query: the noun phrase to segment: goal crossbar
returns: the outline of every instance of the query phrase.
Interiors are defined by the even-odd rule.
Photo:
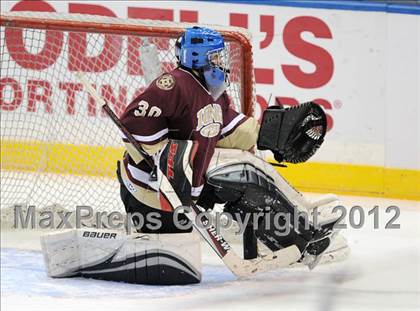
[[[192,23],[134,19],[129,18],[125,19],[112,17],[96,16],[84,14],[73,14],[42,12],[2,12],[0,16],[0,24],[4,27],[29,28],[49,30],[84,32],[109,34],[124,35],[138,35],[154,37],[167,37],[178,38],[187,28],[198,24]],[[220,32],[227,42],[237,42],[241,47],[243,56],[241,60],[240,70],[242,71],[242,112],[247,115],[251,116],[254,112],[253,107],[253,92],[254,78],[252,58],[252,50],[251,35],[245,28],[229,26],[224,26],[205,24],[200,24],[200,26],[210,27]]]

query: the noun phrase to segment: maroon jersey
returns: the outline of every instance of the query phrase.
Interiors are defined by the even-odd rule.
[[[164,74],[151,83],[149,87],[129,104],[121,118],[122,122],[138,142],[147,145],[154,145],[165,139],[194,140],[199,144],[193,163],[193,174],[192,195],[197,197],[200,193],[204,182],[205,174],[217,142],[222,137],[227,135],[247,119],[245,115],[239,113],[229,107],[230,101],[226,92],[215,101],[202,83],[190,72],[181,68],[176,68],[172,72]],[[129,164],[145,170],[144,163],[136,164]]]

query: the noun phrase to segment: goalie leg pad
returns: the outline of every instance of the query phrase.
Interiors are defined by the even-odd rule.
[[[214,187],[215,194],[222,200],[226,202],[225,211],[231,213],[236,220],[241,219],[243,223],[247,213],[264,213],[263,217],[259,219],[258,225],[258,229],[255,233],[258,239],[273,251],[277,251],[281,249],[292,245],[296,245],[302,253],[308,250],[308,246],[311,245],[310,252],[316,254],[322,253],[329,244],[329,240],[321,241],[322,233],[316,229],[311,221],[307,212],[298,209],[287,196],[284,192],[280,190],[271,176],[265,173],[258,165],[247,162],[239,162],[229,165],[222,165],[207,172],[207,182]],[[315,238],[319,243],[313,243]],[[330,230],[322,230],[322,232]]]
[[[296,208],[278,188],[270,177],[257,167],[248,163],[238,163],[233,165],[225,165],[218,169],[214,169],[207,174],[207,182],[214,187],[215,194],[223,201],[228,202],[225,206],[225,211],[231,213],[237,221],[239,217],[244,222],[247,213],[264,213],[265,215],[259,218],[258,229],[255,233],[257,237],[268,247],[274,251],[296,244],[302,253],[311,238],[314,230],[305,217]]]
[[[157,234],[128,236],[120,231],[93,229],[79,229],[47,234],[41,237],[41,244],[48,275],[55,278],[80,276],[90,278],[141,284],[164,285],[178,285],[198,283],[201,281],[201,257],[200,240],[196,233],[172,234]]]

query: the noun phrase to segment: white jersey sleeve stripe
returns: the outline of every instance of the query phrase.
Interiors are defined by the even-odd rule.
[[[237,116],[222,129],[221,134],[222,135],[226,134],[228,132],[234,128],[241,120],[245,118],[245,115],[241,113]]]
[[[169,133],[168,127],[152,135],[143,136],[141,135],[132,135],[137,141],[142,142],[151,142],[155,141],[159,139],[165,135]],[[123,134],[121,134],[123,138],[125,138],[127,137]]]

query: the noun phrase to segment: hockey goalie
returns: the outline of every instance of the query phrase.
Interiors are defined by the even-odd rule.
[[[89,229],[78,230],[46,236],[41,240],[49,274],[54,277],[80,276],[145,284],[189,284],[201,281],[200,234],[233,273],[241,277],[246,277],[255,273],[302,263],[312,268],[322,259],[334,259],[347,245],[334,228],[338,218],[327,209],[337,203],[337,197],[330,195],[316,202],[310,202],[281,176],[270,163],[255,155],[255,149],[271,151],[279,163],[299,163],[308,160],[322,144],[326,131],[326,117],[321,107],[311,101],[292,108],[270,107],[264,112],[261,124],[255,119],[237,112],[231,107],[226,88],[229,83],[229,70],[223,37],[217,32],[208,28],[195,27],[187,29],[176,42],[176,54],[179,62],[177,68],[161,75],[151,82],[147,89],[130,103],[119,120],[126,149],[123,159],[118,162],[117,172],[122,202],[136,229],[135,234]],[[222,207],[225,215],[230,215],[232,220],[242,227],[244,256],[238,256],[217,229],[218,223],[210,225],[212,219],[204,212],[213,210],[215,206]]]

